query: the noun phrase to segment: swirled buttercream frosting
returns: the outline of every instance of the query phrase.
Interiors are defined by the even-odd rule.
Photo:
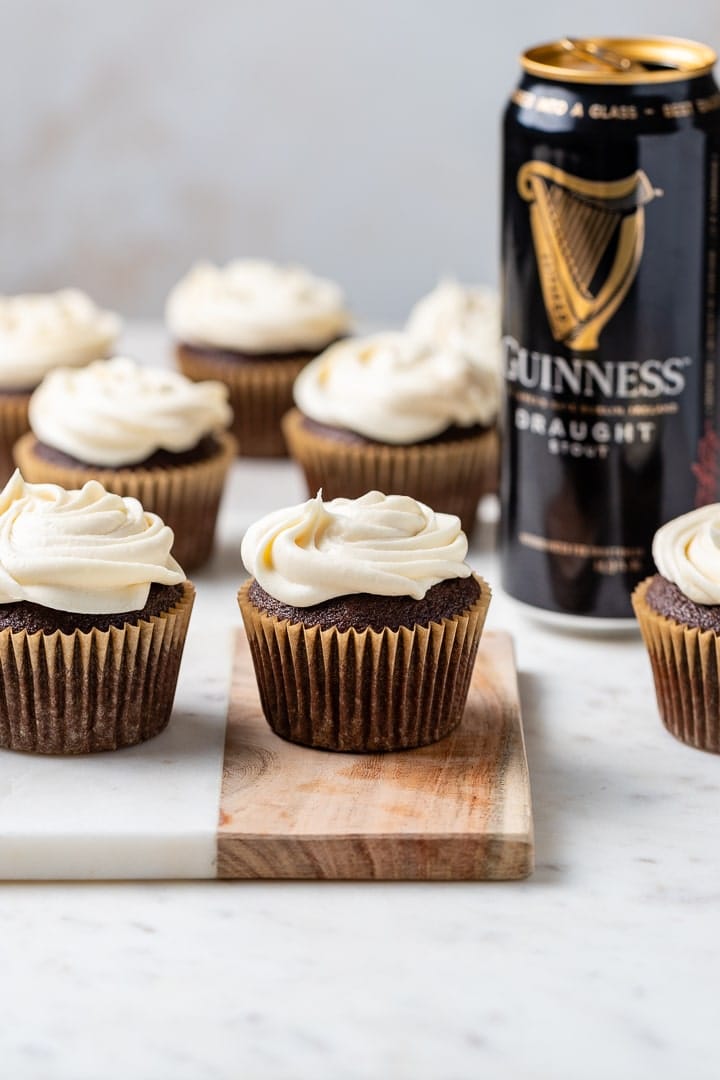
[[[0,605],[26,601],[62,611],[96,614],[117,613],[141,610],[147,602],[151,584],[178,585],[186,576],[170,554],[174,533],[157,515],[144,511],[137,499],[111,494],[98,481],[90,481],[79,490],[68,491],[56,485],[26,483],[17,470],[0,494]]]
[[[0,297],[0,390],[26,390],[35,387],[47,372],[58,366],[80,366],[103,357],[109,353],[120,330],[120,321],[115,314],[99,309],[88,296],[79,290],[67,289],[51,294],[29,294]]]
[[[501,366],[501,321],[499,296],[493,289],[481,286],[465,286],[454,280],[445,280],[418,302],[411,311],[405,329],[414,337],[431,345],[458,350],[471,356],[475,363],[499,374]]]
[[[457,516],[439,513],[409,497],[371,491],[356,500],[338,498],[324,503],[321,494],[305,503],[271,513],[250,527],[240,548],[244,564],[265,591],[279,601],[296,607],[308,607],[336,597],[362,593],[385,597],[406,596],[421,600],[432,586],[444,580],[469,577],[472,571],[464,561],[468,543]]]
[[[166,308],[168,328],[178,341],[191,345],[206,346],[255,353],[286,352],[320,349],[348,330],[349,319],[341,289],[333,282],[313,275],[301,266],[283,266],[260,260],[235,260],[222,267],[206,262],[198,263],[171,291]]]
[[[40,441],[88,464],[114,468],[140,463],[159,449],[179,453],[193,448],[203,437],[224,430],[233,420],[226,385],[216,381],[194,382],[175,371],[143,366],[124,356],[98,362],[81,369],[61,368],[49,374],[30,398],[29,413],[31,429]]]
[[[367,438],[390,444],[410,444],[431,438],[454,426],[488,425],[495,419],[497,398],[494,376],[473,363],[468,354],[457,350],[425,345],[402,332],[387,332],[364,338],[349,338],[333,345],[303,369],[295,382],[294,397],[299,408],[307,417],[324,424],[351,430]]]
[[[676,518],[662,526],[654,536],[652,551],[654,560],[660,574],[675,585],[691,600],[698,604],[711,605],[720,605],[720,502],[699,508]]]

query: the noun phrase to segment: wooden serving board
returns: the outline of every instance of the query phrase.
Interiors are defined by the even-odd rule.
[[[533,831],[530,791],[512,643],[505,632],[486,632],[482,639],[463,722],[455,732],[437,744],[412,751],[370,755],[342,754],[308,749],[284,742],[269,730],[262,713],[245,634],[238,632],[226,740],[217,847],[217,876],[224,878],[433,880],[500,880],[526,877],[533,869]]]

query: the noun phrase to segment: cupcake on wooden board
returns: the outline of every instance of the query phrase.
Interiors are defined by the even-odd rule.
[[[47,754],[81,754],[133,745],[160,733],[169,720],[195,590],[171,554],[172,532],[156,515],[146,512],[136,500],[109,493],[96,480],[70,492],[54,485],[26,483],[17,471],[0,494],[0,744],[5,749]]]
[[[252,654],[263,710],[272,729],[286,740],[329,750],[365,752],[397,750],[429,744],[449,734],[460,722],[490,597],[489,587],[464,562],[468,544],[456,517],[437,513],[412,498],[373,491],[356,500],[336,499],[324,503],[320,494],[306,503],[271,513],[249,528],[242,545],[242,558],[252,577],[241,589],[238,598]]]
[[[234,430],[241,454],[248,456],[284,456],[287,452],[280,425],[283,414],[292,406],[292,385],[300,369],[334,341],[347,333],[350,321],[342,292],[335,283],[314,276],[300,266],[282,266],[259,260],[235,260],[222,268],[206,262],[197,264],[172,290],[166,306],[167,325],[176,342],[177,361],[181,370],[192,379],[219,379],[228,385],[235,418]]]
[[[219,506],[226,475],[235,456],[235,438],[226,430],[232,419],[226,385],[216,382],[195,383],[175,371],[143,366],[130,359],[119,357],[78,369],[59,369],[49,375],[31,397],[29,412],[31,430],[16,443],[15,460],[29,481],[55,483],[67,488],[81,487],[88,479],[99,478],[107,488],[121,495],[136,497],[148,509],[159,515],[175,532],[174,556],[189,570],[201,566],[211,554]]]
[[[495,426],[495,459],[494,472],[488,471],[488,488],[496,492],[499,479],[499,435],[497,428],[502,376],[501,347],[501,312],[498,292],[486,286],[468,285],[449,279],[441,282],[412,308],[406,327],[407,332],[416,339],[436,348],[455,350],[470,357],[486,374],[488,395],[493,403]]]
[[[406,494],[439,510],[459,516],[464,530],[471,534],[479,501],[494,481],[497,459],[495,424],[497,401],[494,378],[461,351],[425,345],[404,332],[391,332],[340,341],[305,368],[295,381],[294,396],[297,408],[288,413],[283,424],[291,454],[304,470],[309,495],[322,488],[326,498],[355,498],[372,489]]]
[[[720,504],[712,504],[692,511],[667,523],[656,533],[653,544],[653,557],[659,573],[640,582],[633,595],[633,604],[650,657],[659,709],[664,724],[673,735],[691,746],[720,753]]]
[[[100,309],[80,290],[67,289],[51,294],[27,294],[12,296],[0,296],[0,483],[4,483],[13,470],[12,448],[19,436],[28,429],[28,405],[31,393],[49,371],[59,366],[80,366],[109,355],[120,330],[120,321],[115,314]]]

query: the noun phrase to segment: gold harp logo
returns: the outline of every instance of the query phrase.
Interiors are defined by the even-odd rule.
[[[643,253],[645,224],[643,207],[663,191],[654,189],[644,171],[638,170],[626,177],[615,181],[593,181],[574,176],[544,161],[532,160],[523,165],[517,173],[518,192],[530,205],[530,222],[544,302],[553,338],[579,351],[595,351],[602,330],[622,303],[635,278]],[[607,270],[604,282],[595,284],[601,270]]]

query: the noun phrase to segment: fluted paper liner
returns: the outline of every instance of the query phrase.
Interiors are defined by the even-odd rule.
[[[720,754],[720,636],[713,631],[686,626],[653,610],[645,599],[652,577],[638,584],[633,594],[632,602],[650,658],[659,710],[663,723],[672,734],[688,745]]]
[[[472,672],[490,598],[490,587],[479,577],[480,596],[469,609],[437,623],[392,631],[322,629],[275,618],[259,610],[249,599],[250,580],[240,590],[238,598],[254,664],[263,712],[273,732],[290,741],[315,748],[355,752],[371,752],[400,750],[429,744],[446,736],[461,722]]]
[[[495,428],[457,440],[404,446],[371,443],[353,444],[325,436],[306,427],[302,413],[294,408],[283,419],[283,428],[291,455],[304,470],[309,495],[313,496],[322,488],[324,499],[340,497],[357,498],[371,490],[378,490],[388,494],[405,494],[432,507],[436,511],[458,515],[467,536],[472,534],[479,500],[484,495],[497,490],[499,439]]]
[[[196,569],[208,560],[212,552],[217,518],[225,479],[236,452],[235,438],[228,432],[217,437],[221,450],[206,459],[177,466],[115,470],[65,466],[45,459],[35,452],[36,438],[31,432],[15,443],[15,459],[25,479],[30,482],[55,483],[67,489],[79,488],[90,479],[98,479],[110,492],[137,498],[146,510],[156,513],[174,532],[173,554],[185,571]]]
[[[0,489],[5,484],[14,471],[15,467],[13,456],[13,448],[18,439],[29,429],[28,410],[31,393],[21,394],[3,394],[0,390]]]
[[[309,359],[305,358],[261,361],[225,361],[211,355],[199,354],[179,346],[176,352],[178,365],[183,374],[195,381],[218,379],[227,385],[234,414],[233,432],[238,442],[238,454],[252,457],[286,457],[288,452],[281,426],[282,417],[293,405],[292,389],[295,379]]]
[[[187,629],[194,598],[194,587],[186,581],[182,598],[166,612],[134,625],[67,634],[58,630],[52,633],[17,631],[7,628],[0,631],[0,746],[6,749],[42,754],[69,755],[91,753],[135,745],[160,733],[169,722]]]

